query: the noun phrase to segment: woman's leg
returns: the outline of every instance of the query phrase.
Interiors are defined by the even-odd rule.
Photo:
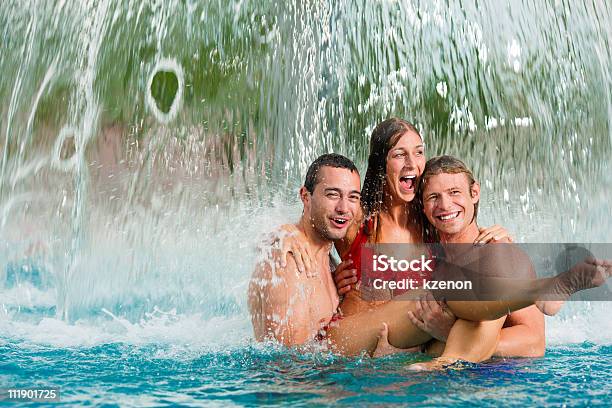
[[[500,299],[498,300],[466,301],[447,301],[450,310],[459,318],[474,321],[495,320],[509,313],[535,304],[544,314],[555,315],[570,296],[579,291],[603,285],[607,279],[612,276],[612,262],[604,260],[590,259],[577,264],[568,271],[551,278],[529,279],[489,278],[480,279],[481,286],[485,288],[485,292],[488,299]],[[432,291],[435,297],[436,292]]]
[[[367,301],[362,299],[359,292],[356,290],[351,290],[345,295],[338,308],[343,316],[351,316],[363,312],[367,311],[376,306],[377,303]],[[379,302],[379,305],[387,302]],[[389,301],[390,299],[386,300]]]
[[[460,319],[456,321],[451,330],[441,357],[444,358],[459,359],[472,362],[480,362],[489,359],[495,351],[500,338],[501,330],[506,319],[506,316],[496,320],[476,322]]]
[[[492,288],[499,282],[503,282],[500,292],[509,300],[483,301],[447,301],[448,307],[458,318],[473,321],[497,320],[512,312],[534,304],[546,314],[555,314],[563,303],[558,297],[567,298],[577,291],[601,285],[612,275],[612,264],[608,261],[595,261],[586,263],[554,278],[534,279],[525,280],[491,279]],[[384,304],[375,306],[370,309],[345,318],[335,323],[328,331],[328,339],[337,350],[346,355],[355,355],[365,351],[372,353],[376,347],[382,323],[387,323],[389,330],[389,343],[396,348],[407,348],[422,344],[431,339],[430,335],[422,331],[412,324],[407,317],[407,312],[416,310],[415,299],[425,292],[422,290],[412,290]],[[537,299],[544,299],[551,296],[557,299],[550,301],[542,301]]]
[[[476,321],[497,319],[508,313],[535,304],[545,315],[553,315],[557,313],[566,300],[570,298],[574,293],[603,285],[607,279],[612,276],[612,262],[607,260],[601,260],[589,258],[575,265],[569,270],[551,278],[529,279],[486,277],[479,278],[480,292],[474,299],[486,299],[477,301],[448,301],[447,303],[452,312],[458,317],[467,320]],[[494,266],[484,268],[484,270],[495,270]]]
[[[388,339],[390,344],[397,348],[404,349],[423,344],[431,339],[431,336],[413,325],[408,318],[408,311],[416,311],[416,298],[425,293],[425,290],[412,290],[384,304],[374,306],[368,309],[346,317],[331,324],[327,331],[327,337],[331,344],[336,350],[345,355],[357,355],[365,351],[371,354],[376,348],[380,331],[384,322],[388,325]],[[497,320],[509,313],[508,308],[513,311],[530,305],[534,302],[494,302],[454,301],[449,303],[449,307],[458,317],[469,316],[469,320],[479,321],[484,320]],[[468,324],[462,323],[457,335],[453,337],[451,350],[464,350],[474,347],[475,343],[468,339],[484,338],[485,334],[479,334],[487,325],[482,325],[472,322]]]
[[[431,336],[413,325],[408,318],[408,311],[416,311],[416,298],[425,293],[425,290],[412,290],[384,304],[373,306],[367,310],[353,314],[331,324],[327,331],[327,339],[338,352],[345,355],[358,355],[365,351],[371,354],[376,348],[380,331],[383,323],[387,323],[389,333],[388,338],[391,345],[397,348],[403,349],[422,344],[430,340]],[[448,307],[459,319],[471,320],[471,323],[487,320],[497,320],[513,311],[532,305],[533,301],[448,301]],[[483,326],[476,324],[462,326],[465,338],[478,338],[478,333],[467,335],[471,327],[475,332]],[[457,340],[458,347],[472,347],[469,341]]]
[[[534,300],[527,300],[505,301],[447,301],[448,307],[458,318],[474,322],[483,321],[496,320],[514,311],[530,306],[534,304]]]
[[[327,339],[336,350],[345,355],[358,355],[365,351],[371,354],[376,348],[380,331],[383,323],[387,323],[389,330],[389,343],[395,347],[404,349],[422,344],[431,339],[430,335],[422,331],[412,324],[408,317],[408,312],[416,310],[416,304],[415,300],[419,295],[424,294],[424,290],[414,290],[402,296],[402,299],[397,298],[381,305],[374,306],[365,311],[361,311],[357,313],[343,318],[331,324],[327,332]]]
[[[422,290],[413,290],[386,303],[344,318],[331,324],[327,332],[327,338],[334,349],[345,355],[358,355],[365,351],[372,355],[378,343],[378,336],[383,323],[389,327],[389,342],[392,346],[403,349],[423,344],[430,340],[432,336],[413,325],[408,318],[408,311],[416,311],[416,302],[412,300],[425,292]],[[453,302],[456,311],[467,310],[472,316],[479,315],[483,316],[483,320],[493,320],[486,317],[500,315],[497,320],[481,322],[458,320],[451,332],[445,354],[468,361],[481,361],[488,358],[495,350],[498,333],[505,319],[507,304],[497,304],[486,306],[487,302]],[[509,305],[514,308],[518,305]],[[481,303],[486,304],[479,307]]]

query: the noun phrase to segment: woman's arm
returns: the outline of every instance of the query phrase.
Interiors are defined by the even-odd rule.
[[[512,243],[513,240],[509,232],[503,227],[496,224],[489,227],[479,228],[479,235],[474,242],[475,244],[498,243]]]
[[[287,266],[288,257],[292,256],[300,273],[306,273],[307,277],[312,277],[317,276],[314,259],[315,258],[308,244],[308,241],[302,231],[295,224],[285,224],[280,226],[273,231],[269,233],[267,237],[264,241],[264,245],[272,245],[278,242],[280,249],[280,264],[283,268]]]

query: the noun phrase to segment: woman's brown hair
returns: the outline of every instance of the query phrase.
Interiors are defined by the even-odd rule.
[[[373,231],[369,231],[368,220],[375,220],[378,214],[381,212],[386,184],[386,176],[387,156],[389,152],[398,142],[401,137],[409,132],[413,132],[422,137],[413,124],[405,120],[393,117],[386,120],[378,124],[372,132],[370,140],[370,151],[368,159],[368,165],[363,184],[361,201],[365,220],[365,230],[368,235]]]

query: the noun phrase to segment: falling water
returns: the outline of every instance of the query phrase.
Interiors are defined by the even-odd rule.
[[[311,159],[330,150],[352,157],[363,169],[370,132],[378,121],[393,115],[413,120],[423,132],[429,156],[449,152],[466,160],[483,184],[482,224],[503,223],[520,242],[609,242],[612,177],[608,162],[612,148],[612,33],[610,26],[612,7],[603,0],[589,2],[512,0],[504,2],[453,1],[281,1],[105,0],[87,2],[6,0],[0,4],[0,145],[2,156],[0,179],[0,319],[10,322],[26,320],[72,324],[81,320],[120,321],[126,327],[154,316],[202,316],[196,330],[214,331],[218,321],[237,321],[238,333],[229,340],[249,336],[244,297],[259,234],[294,218],[300,213],[295,192]],[[575,313],[584,321],[601,323],[602,314],[586,317],[579,307]]]

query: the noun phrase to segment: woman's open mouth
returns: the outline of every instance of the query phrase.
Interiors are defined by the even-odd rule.
[[[407,192],[414,192],[415,185],[416,181],[416,175],[408,175],[404,176],[400,176],[400,185],[403,190]]]

